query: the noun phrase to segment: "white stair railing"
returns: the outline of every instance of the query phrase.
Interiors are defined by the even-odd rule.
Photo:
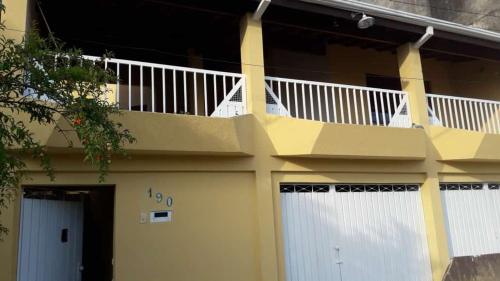
[[[319,82],[271,77],[266,77],[266,95],[267,113],[272,114],[297,118],[345,124],[396,127],[407,128],[412,126],[407,93],[401,91]]]
[[[450,128],[467,130],[495,134],[500,134],[500,102],[487,100],[467,98],[442,95],[432,94],[427,94],[428,105],[431,118],[430,121],[431,125],[441,126]]]
[[[159,64],[119,59],[104,59],[103,67],[112,69],[117,76],[117,84],[108,84],[108,88],[113,92],[112,101],[117,103],[122,110],[181,114],[218,117],[232,117],[246,113],[245,78],[243,74],[208,70]],[[84,58],[99,63],[101,58],[89,56]]]

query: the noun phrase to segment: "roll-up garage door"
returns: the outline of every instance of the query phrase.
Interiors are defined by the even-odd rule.
[[[286,281],[293,281],[334,281],[402,281],[423,281],[432,279],[419,186],[411,184],[372,184],[368,185],[354,184],[330,185],[284,184],[280,186],[284,242]]]
[[[440,185],[442,202],[447,226],[450,250],[450,255],[454,257],[465,256],[474,256],[486,254],[500,253],[500,184],[472,183],[444,183]]]

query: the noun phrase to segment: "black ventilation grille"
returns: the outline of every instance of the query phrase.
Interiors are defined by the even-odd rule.
[[[485,187],[485,185],[481,183],[441,183],[440,186],[440,190],[442,191],[446,190],[450,191],[461,190],[483,190]],[[499,190],[500,188],[500,184],[498,183],[487,183],[486,185],[488,189],[493,190]]]
[[[328,192],[331,190],[337,192],[394,192],[419,191],[420,187],[418,184],[337,184],[333,185],[323,184],[280,184],[280,193],[290,193],[294,192],[301,193],[316,192],[321,193]]]

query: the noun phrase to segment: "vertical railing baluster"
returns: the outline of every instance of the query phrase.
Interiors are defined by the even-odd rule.
[[[463,105],[464,109],[466,125],[467,130],[471,130],[470,119],[469,113],[473,113],[468,111],[470,111],[468,104],[471,103],[465,99]]]
[[[128,80],[128,95],[129,111],[132,111],[132,70],[132,66],[130,63],[128,66],[129,71],[127,72],[129,73]]]
[[[437,118],[436,108],[435,105],[435,101],[434,97],[428,97],[428,100],[430,100],[430,109],[433,114],[434,115],[428,116],[431,118],[430,122],[432,125],[433,121],[432,118],[436,117]]]
[[[474,124],[475,130],[480,131],[481,131],[481,125],[479,123],[480,121],[479,116],[479,112],[477,106],[477,102],[473,101],[471,101],[471,107],[473,104],[474,110],[474,115],[475,119]]]
[[[351,100],[350,96],[351,96],[350,90],[353,90],[350,88],[346,88],[346,100],[347,106],[348,120],[348,124],[352,124],[352,119],[351,104]]]
[[[315,120],[314,108],[313,101],[312,85],[310,83],[309,85],[309,90],[310,102],[311,116],[311,120]]]
[[[291,115],[291,108],[290,104],[289,89],[289,83],[288,80],[285,84],[286,88],[286,94],[288,114],[289,118]]]
[[[437,109],[435,113],[441,124],[441,126],[445,126],[444,120],[442,112],[441,103],[442,99],[440,98],[436,98],[436,101]]]
[[[116,97],[116,102],[118,106],[118,108],[120,108],[120,104],[119,106],[120,100],[120,63],[116,63],[117,67],[117,89],[115,99]]]
[[[224,98],[227,97],[226,81],[226,76],[224,75],[222,75],[223,86]]]
[[[384,95],[388,94],[386,93],[388,92],[379,92],[379,99],[381,103],[381,107],[382,115],[383,126],[387,126],[387,120],[385,110],[384,99]]]
[[[456,128],[455,121],[455,116],[454,116],[452,104],[453,104],[453,99],[449,98],[448,99],[448,106],[450,122],[451,122],[451,126],[452,128]]]
[[[488,103],[484,103],[486,119],[486,122],[488,126],[488,133],[494,133],[493,129],[495,128],[492,126],[491,119],[490,107]]]
[[[166,113],[166,89],[165,72],[165,68],[162,68],[162,99],[163,109],[163,113]]]
[[[344,124],[344,116],[343,99],[343,87],[339,87],[339,101],[340,111],[341,119],[341,123]]]
[[[333,118],[333,122],[336,123],[337,123],[337,111],[336,104],[337,106],[336,99],[335,95],[337,87],[333,86],[331,88],[332,92],[331,97],[332,95],[332,100]]]
[[[323,121],[322,112],[322,100],[321,98],[320,87],[318,83],[316,86],[318,101],[318,112],[319,118],[321,122]]]
[[[184,104],[184,114],[187,114],[188,112],[188,108],[187,91],[187,76],[186,72],[188,71],[183,71],[183,92],[184,96],[183,100]]]
[[[480,110],[481,122],[483,130],[483,132],[487,132],[487,127],[485,123],[486,123],[485,120],[484,105],[481,101],[480,103],[479,101],[478,106]]]
[[[373,93],[373,99],[375,103],[375,107],[376,123],[377,121],[376,125],[379,126],[380,126],[380,121],[378,107],[378,101],[379,101],[377,93],[379,93],[376,91],[371,92]]]
[[[298,98],[297,83],[295,82],[293,83],[294,89],[294,93],[295,109],[295,117],[298,118],[299,118],[298,109]]]
[[[193,72],[194,91],[194,97],[193,95],[195,111],[195,115],[198,116],[198,98],[197,81],[197,72]]]
[[[302,100],[303,114],[303,118],[306,119],[307,119],[306,109],[305,92],[305,87],[304,83],[301,83],[302,93]]]
[[[458,110],[460,115],[461,129],[465,129],[464,110],[463,112],[462,102],[463,104],[462,100],[458,100]]]
[[[366,125],[366,116],[365,107],[364,96],[363,89],[360,89],[359,92],[360,96],[361,108],[362,119],[363,125]]]
[[[204,85],[203,89],[204,91],[204,104],[205,116],[208,116],[208,99],[207,88],[207,84],[206,73],[203,73],[203,79]]]
[[[214,73],[213,78],[214,94],[214,113],[217,108],[218,104],[217,97],[217,77]]]
[[[368,90],[366,90],[364,91],[367,97],[368,105],[367,109],[368,109],[369,124],[372,125],[373,125],[373,119],[371,105],[370,91]]]
[[[460,129],[459,119],[457,105],[457,99],[453,99],[453,103],[454,119],[456,126],[456,128]]]
[[[492,103],[488,103],[489,107],[489,110],[490,114],[489,118],[492,130],[492,133],[497,134],[498,132],[496,124],[496,120],[494,106]]]
[[[178,113],[177,108],[177,88],[176,83],[177,85],[176,72],[176,71],[177,70],[173,69],[173,107],[174,112],[172,113],[176,114]]]
[[[449,108],[449,106],[448,99],[443,97],[442,100],[442,107],[444,115],[445,123],[446,124],[445,127],[447,127],[452,128],[449,121],[448,122],[449,112],[447,110],[447,104]]]
[[[154,85],[154,69],[155,68],[151,67],[151,108],[151,112],[155,112],[155,96],[154,94],[155,90]]]
[[[385,102],[387,105],[387,111],[386,118],[388,119],[387,122],[388,126],[390,125],[393,120],[392,115],[393,117],[392,113],[391,104],[390,105],[391,96],[395,93],[390,92],[386,92],[385,98]],[[397,128],[397,125],[396,126]]]
[[[399,116],[396,116],[396,112],[397,110],[399,105],[398,104],[396,101],[396,96],[398,95],[399,97],[399,94],[393,94],[392,96],[392,100],[393,110],[394,108],[393,115],[392,113],[393,118],[397,118],[402,115],[400,112]],[[400,127],[404,126],[404,124],[402,124],[398,123],[397,126]],[[400,100],[401,102],[401,98],[400,96]],[[390,104],[390,101],[389,102]]]
[[[328,92],[328,87],[325,85],[323,89],[324,89],[325,108],[326,112],[327,122],[331,122],[330,115],[330,109],[329,104],[327,90]]]
[[[359,115],[358,110],[357,93],[357,89],[355,88],[352,89],[353,98],[354,108],[355,120],[355,124],[358,125],[359,125]]]
[[[140,69],[140,111],[143,112],[143,67],[141,64]]]
[[[496,123],[497,128],[497,132],[500,133],[500,123],[499,108],[499,104],[495,103],[493,106],[493,107],[495,111],[494,111]]]

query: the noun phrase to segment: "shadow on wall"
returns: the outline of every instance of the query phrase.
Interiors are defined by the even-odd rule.
[[[500,254],[491,254],[489,255],[458,257],[453,258],[442,281],[495,281],[500,280]]]

